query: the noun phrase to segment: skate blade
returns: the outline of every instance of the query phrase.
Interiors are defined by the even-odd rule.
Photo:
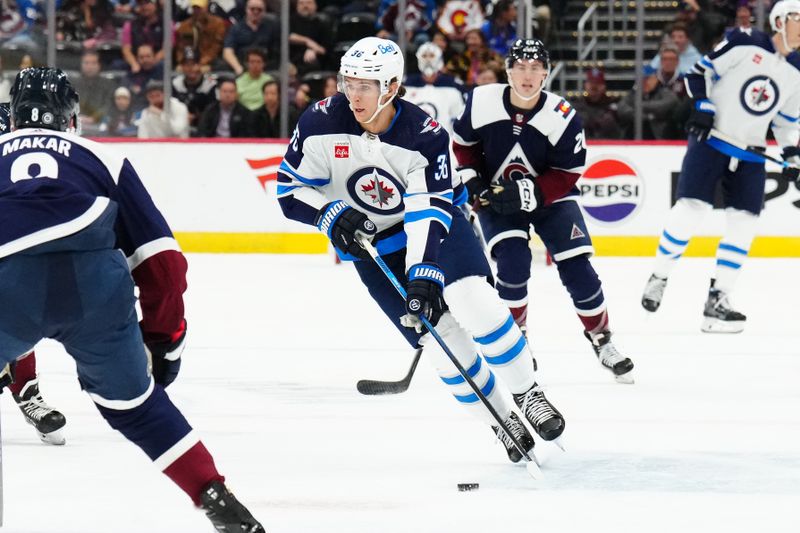
[[[531,461],[526,461],[526,465],[525,463],[527,473],[535,480],[540,480],[544,478],[544,475],[540,467],[538,458],[534,455],[532,451],[528,453],[532,459]]]
[[[701,330],[706,333],[719,333],[732,334],[741,333],[743,330],[745,325],[745,321],[724,321],[716,318],[706,317],[702,323]]]
[[[62,429],[59,429],[46,434],[37,431],[38,436],[43,443],[58,446],[64,445],[66,441],[64,433]]]
[[[566,452],[565,443],[564,439],[563,434],[562,435],[555,439],[551,441],[550,442],[556,445],[562,452]]]
[[[634,384],[635,382],[632,370],[631,371],[621,375],[615,375],[615,382],[622,384]]]

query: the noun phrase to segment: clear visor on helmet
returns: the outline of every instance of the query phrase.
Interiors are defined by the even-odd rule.
[[[796,12],[791,12],[786,15],[787,20],[790,20],[796,22],[800,22],[800,13]]]
[[[339,90],[350,100],[355,98],[376,97],[380,96],[380,83],[376,80],[372,80],[348,77],[339,74],[337,77]]]
[[[519,59],[512,66],[512,72],[521,74],[524,73],[538,74],[547,73],[547,69],[541,61],[533,59],[525,60]]]

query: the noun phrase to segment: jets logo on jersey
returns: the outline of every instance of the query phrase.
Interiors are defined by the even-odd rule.
[[[766,75],[758,75],[751,78],[744,83],[740,95],[740,101],[743,107],[750,113],[758,116],[767,114],[777,105],[780,95],[777,83]]]
[[[357,204],[372,213],[387,215],[398,213],[404,208],[402,200],[404,189],[400,182],[383,169],[375,167],[366,167],[355,172],[347,181],[348,192]]]
[[[420,134],[426,133],[430,131],[437,133],[441,130],[441,124],[434,119],[429,117],[424,120],[422,131],[421,129]]]
[[[498,169],[498,173],[493,178],[493,182],[499,182],[515,180],[526,178],[531,179],[537,175],[518,142],[516,143],[508,155],[503,163]]]

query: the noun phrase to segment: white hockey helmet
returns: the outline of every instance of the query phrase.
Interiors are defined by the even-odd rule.
[[[441,48],[432,42],[422,44],[418,48],[416,54],[419,69],[422,74],[426,76],[431,76],[441,70],[444,65]]]
[[[392,81],[402,82],[404,70],[403,54],[397,44],[389,40],[373,37],[366,37],[358,41],[350,47],[341,59],[339,74],[343,76],[363,79],[378,80],[382,94],[387,94]]]

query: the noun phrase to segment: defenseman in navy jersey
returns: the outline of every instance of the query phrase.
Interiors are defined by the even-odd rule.
[[[42,397],[39,387],[35,352],[31,351],[18,358],[9,365],[9,371],[5,373],[5,381],[0,381],[0,392],[6,383],[15,402],[20,409],[27,422],[33,426],[42,442],[54,445],[63,445],[66,441],[63,429],[66,424],[66,419],[62,413],[47,404]],[[0,135],[10,132],[9,103],[1,103],[0,108]]]
[[[702,332],[737,333],[744,329],[746,316],[733,308],[729,298],[755,235],[758,217],[763,207],[766,175],[763,158],[736,147],[746,145],[765,150],[767,129],[771,128],[785,160],[795,166],[783,168],[783,175],[790,183],[798,180],[800,157],[798,122],[800,118],[800,54],[796,51],[800,44],[800,0],[781,0],[770,11],[770,23],[774,32],[771,38],[762,32],[733,32],[710,53],[702,58],[685,78],[688,94],[693,98],[694,106],[686,127],[690,135],[678,182],[677,201],[672,208],[660,240],[653,272],[645,287],[641,305],[647,310],[654,313],[660,306],[668,277],[704,216],[712,210],[716,185],[722,180],[726,226],[716,253],[716,264],[703,314]]]
[[[579,206],[576,184],[585,163],[585,141],[581,123],[574,109],[561,96],[542,90],[549,71],[549,55],[542,42],[535,39],[520,40],[513,44],[506,60],[508,84],[493,84],[477,87],[469,94],[464,112],[454,124],[454,149],[459,165],[459,172],[467,187],[489,251],[497,263],[496,287],[520,327],[526,327],[528,291],[532,257],[529,246],[530,226],[538,233],[556,264],[562,282],[571,296],[577,314],[601,364],[612,371],[619,382],[632,383],[633,362],[619,353],[611,341],[607,310],[600,281],[589,260],[593,247]]]
[[[28,68],[18,74],[11,91],[11,133],[0,137],[0,354],[0,364],[6,366],[46,337],[60,341],[75,360],[79,381],[108,423],[136,445],[204,511],[218,531],[255,533],[265,531],[226,488],[212,458],[181,412],[172,404],[164,388],[177,377],[186,329],[183,300],[187,264],[164,218],[156,208],[129,161],[102,146],[72,133],[77,128],[78,96],[63,71],[47,68]],[[134,283],[139,287],[143,320],[138,324],[135,308]]]
[[[441,125],[413,104],[401,99],[404,61],[398,46],[391,41],[369,36],[355,43],[342,57],[340,71],[340,94],[324,100],[302,114],[278,173],[278,198],[284,214],[289,218],[319,227],[331,240],[343,260],[353,260],[359,276],[379,306],[412,346],[424,346],[428,358],[457,400],[490,425],[494,421],[431,335],[422,331],[419,314],[427,317],[526,450],[532,450],[534,442],[503,389],[507,387],[524,416],[544,440],[556,439],[564,430],[564,418],[552,407],[537,384],[534,361],[523,335],[487,280],[491,274],[480,245],[458,205],[464,201],[464,188],[450,172],[449,137]],[[408,298],[405,302],[355,238],[360,235],[370,239],[398,279],[407,287]],[[504,433],[494,427],[512,462],[522,457]]]

